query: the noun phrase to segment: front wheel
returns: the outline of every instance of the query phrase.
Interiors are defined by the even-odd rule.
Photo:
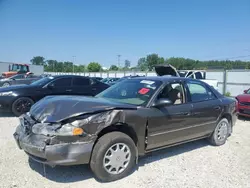
[[[230,133],[230,126],[231,126],[229,122],[226,118],[224,118],[220,120],[211,136],[210,135],[209,140],[212,145],[219,146],[225,144],[226,141]]]
[[[128,175],[132,170],[135,166],[136,158],[136,147],[134,141],[127,135],[123,133],[119,132],[112,132],[106,134],[99,139],[94,148],[92,154],[90,165],[91,168],[96,177],[100,180],[106,182],[114,181],[122,178]]]
[[[34,102],[31,98],[27,97],[22,97],[17,99],[13,102],[12,107],[12,111],[15,116],[19,116],[29,111],[31,107],[34,103]]]
[[[9,87],[10,85],[10,83],[8,82],[6,82],[2,84],[2,87]]]

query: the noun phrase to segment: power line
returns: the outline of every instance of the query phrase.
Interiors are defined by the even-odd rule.
[[[224,58],[216,59],[217,60],[227,60],[234,59],[243,58],[250,57],[250,53],[249,55],[240,56],[236,56],[228,58]]]

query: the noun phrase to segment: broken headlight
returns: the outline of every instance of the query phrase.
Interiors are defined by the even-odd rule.
[[[32,132],[35,134],[39,134],[49,136],[70,136],[83,135],[84,133],[83,129],[79,127],[76,127],[69,123],[68,123],[64,125],[58,124],[35,124],[32,128]]]
[[[109,120],[110,116],[109,117],[110,112],[102,112],[104,113],[100,113],[89,116],[84,119],[78,119],[70,123],[67,123],[63,125],[59,124],[61,123],[56,124],[44,123],[35,124],[32,128],[32,132],[35,134],[39,134],[49,136],[67,136],[84,135],[85,133],[82,127],[85,125],[93,123],[93,124],[105,122]]]

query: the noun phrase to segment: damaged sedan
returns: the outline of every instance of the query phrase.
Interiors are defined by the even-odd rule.
[[[132,171],[136,164],[139,157],[153,151],[180,144],[200,139],[208,138],[211,144],[218,146],[223,145],[232,133],[235,124],[237,111],[235,99],[224,97],[212,87],[201,81],[192,79],[168,76],[162,76],[160,77],[140,77],[131,79],[127,79],[112,86],[94,97],[72,96],[50,96],[46,97],[35,104],[28,113],[20,117],[20,124],[17,128],[14,134],[15,139],[19,148],[25,151],[31,159],[50,166],[88,164],[96,177],[102,181],[112,181],[120,179],[126,176]]]

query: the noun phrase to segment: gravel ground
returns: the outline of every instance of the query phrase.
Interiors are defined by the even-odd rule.
[[[18,149],[12,136],[18,122],[17,118],[7,116],[0,116],[0,187],[29,187],[33,188],[46,187],[92,187],[106,187],[110,188],[134,187],[172,187],[176,188],[181,187],[188,187],[215,188],[217,187],[230,188],[250,187],[250,120],[238,120],[233,133],[226,144],[220,147],[215,147],[211,146],[204,140],[199,141],[155,152],[139,160],[139,168],[129,176],[121,180],[114,182],[101,184],[94,179],[92,174],[86,165],[70,167],[57,167],[53,168],[47,167],[44,168],[41,164],[31,161],[24,152]]]

